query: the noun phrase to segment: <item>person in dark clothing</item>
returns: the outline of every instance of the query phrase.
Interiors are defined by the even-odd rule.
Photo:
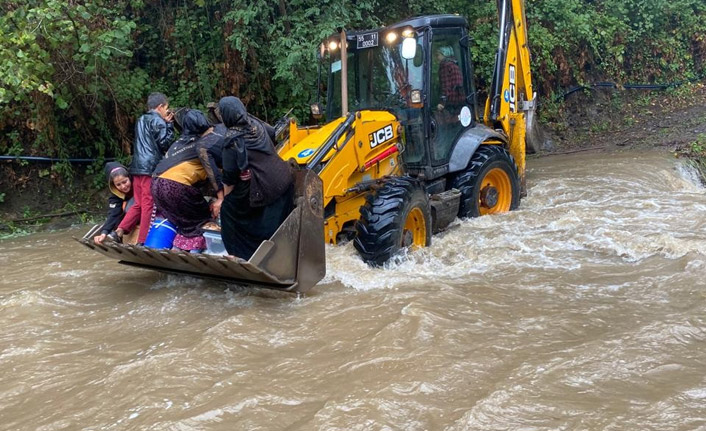
[[[127,213],[116,231],[119,236],[131,231],[138,222],[142,228],[139,233],[138,244],[143,244],[146,238],[152,218],[154,205],[150,189],[153,171],[174,138],[173,122],[173,114],[169,109],[169,103],[165,95],[160,93],[151,93],[147,101],[148,112],[140,117],[135,126],[135,137],[132,150],[132,162],[128,171],[132,175],[135,203]]]
[[[221,212],[221,233],[224,245],[229,254],[244,259],[249,259],[262,242],[270,238],[293,208],[293,175],[289,164],[281,159],[275,151],[273,143],[265,123],[255,117],[249,115],[240,99],[231,96],[222,98],[219,103],[220,114],[228,130],[223,148],[223,177],[225,196]]]
[[[205,243],[200,226],[206,221],[219,216],[223,198],[223,185],[220,172],[223,137],[214,133],[204,114],[197,110],[187,110],[182,121],[183,135],[171,145],[165,156],[156,167],[152,184],[152,193],[157,210],[177,227],[177,234],[173,245],[179,249],[196,251],[205,249]],[[219,198],[209,206],[198,186],[206,180]]]
[[[183,129],[182,125],[185,114],[190,110],[184,107],[179,107],[177,108],[171,108],[170,111],[173,112],[173,119],[172,123],[174,127],[174,130],[180,134],[183,133]]]
[[[207,104],[208,111],[208,115],[207,115],[209,122],[213,125],[215,133],[225,136],[228,128],[223,124],[223,120],[220,113],[220,109],[218,103],[211,102]],[[276,139],[276,131],[275,127],[247,113],[249,119],[252,119],[257,121],[264,127],[266,132],[274,144]]]
[[[109,189],[111,193],[108,199],[108,214],[106,220],[103,224],[100,234],[94,238],[94,242],[98,244],[102,243],[111,234],[123,218],[126,207],[133,197],[133,193],[131,179],[127,170],[123,165],[117,162],[108,162],[105,167],[105,172]],[[111,239],[115,240],[117,236],[111,236]]]

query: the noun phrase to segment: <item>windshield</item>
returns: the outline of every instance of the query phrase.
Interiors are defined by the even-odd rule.
[[[351,49],[348,53],[348,89],[349,111],[368,109],[378,109],[395,110],[409,106],[409,98],[411,90],[423,90],[423,61],[424,55],[421,40],[417,40],[417,47],[414,59],[404,59],[401,54],[402,46],[401,38],[395,43],[381,42],[379,46],[362,49]],[[329,70],[328,102],[327,111],[330,119],[341,115],[341,68],[340,51],[332,55]]]

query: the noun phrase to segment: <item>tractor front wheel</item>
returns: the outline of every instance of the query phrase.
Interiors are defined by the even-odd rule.
[[[409,177],[397,177],[388,180],[378,189],[367,196],[365,205],[360,208],[361,217],[356,224],[356,237],[354,241],[354,246],[366,263],[375,266],[380,266],[402,250],[408,248],[419,248],[428,246],[431,241],[431,220],[429,199],[421,184],[417,181]]]

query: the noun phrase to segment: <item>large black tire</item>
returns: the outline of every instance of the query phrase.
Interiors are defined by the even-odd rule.
[[[378,189],[368,195],[364,206],[360,208],[361,217],[356,224],[356,237],[354,241],[354,245],[364,261],[372,266],[381,266],[391,258],[407,247],[427,247],[431,242],[431,234],[432,228],[429,199],[426,192],[418,181],[408,177],[396,177],[388,180]]]
[[[479,147],[472,157],[467,168],[459,172],[453,179],[451,185],[462,193],[458,214],[459,218],[476,217],[486,214],[504,212],[515,209],[519,206],[520,198],[520,183],[514,158],[501,146],[484,144]]]

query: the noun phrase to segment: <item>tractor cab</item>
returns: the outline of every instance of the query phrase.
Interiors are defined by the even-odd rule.
[[[381,29],[346,33],[347,46],[341,46],[341,35],[336,35],[323,43],[321,49],[328,71],[327,100],[326,113],[329,120],[336,118],[349,111],[388,111],[396,117],[403,128],[404,144],[401,155],[407,173],[413,176],[422,176],[427,179],[439,178],[449,172],[449,161],[455,143],[462,131],[477,121],[477,110],[471,60],[468,51],[467,20],[457,15],[435,15],[409,19]],[[346,52],[345,65],[341,52]],[[347,72],[345,79],[342,75],[345,68]],[[343,99],[347,93],[347,104]]]

